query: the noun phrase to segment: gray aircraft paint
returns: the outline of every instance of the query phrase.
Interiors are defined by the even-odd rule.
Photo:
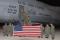
[[[59,15],[60,11],[59,12],[60,7],[56,7],[45,4],[41,2],[37,2],[36,0],[0,0],[0,22],[3,22],[8,21],[13,19],[10,19],[10,17],[14,18],[14,20],[19,20],[18,14],[19,12],[19,5],[21,5],[25,7],[25,9],[30,17],[31,17],[31,20],[36,21],[51,22],[49,21],[55,22],[57,20],[55,19],[60,20],[58,17],[60,17]],[[8,9],[12,9],[8,7],[10,6],[8,5],[15,6],[16,6],[16,8],[12,8],[13,10],[16,9],[15,12],[17,10],[16,14],[12,12],[10,12],[9,14]]]
[[[59,17],[59,13],[60,13],[59,9],[60,9],[60,7],[54,7],[54,6],[50,6],[50,5],[48,5],[41,2],[37,2],[36,0],[19,0],[19,4],[22,5],[26,7],[26,9],[28,11],[28,15],[31,17],[31,20],[33,20],[33,21],[40,21],[40,22],[56,22],[57,21],[58,22],[60,20],[58,17]],[[58,20],[58,21],[57,20]]]
[[[20,19],[18,17],[18,11],[19,13],[18,9],[19,11],[18,3],[13,1],[13,0],[12,1],[6,0],[0,0],[0,22],[7,22],[5,21],[9,22],[7,21],[12,20],[13,22],[13,19],[16,20]]]

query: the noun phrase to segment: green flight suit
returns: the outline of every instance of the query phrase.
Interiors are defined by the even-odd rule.
[[[4,36],[8,36],[8,28],[6,27],[8,27],[6,23],[3,27],[3,30]]]
[[[43,38],[44,32],[44,28],[42,24],[40,25],[41,29],[41,38]]]
[[[50,33],[50,29],[49,25],[46,25],[45,30],[45,37],[48,38]]]
[[[51,24],[51,36],[52,40],[54,40],[55,36],[55,28],[53,24]]]
[[[9,36],[12,36],[13,30],[13,25],[10,23],[8,26],[8,32]]]

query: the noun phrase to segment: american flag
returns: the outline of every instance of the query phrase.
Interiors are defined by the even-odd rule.
[[[41,37],[41,29],[40,25],[38,26],[22,26],[22,30],[18,31],[13,31],[13,36],[17,36],[28,37]]]

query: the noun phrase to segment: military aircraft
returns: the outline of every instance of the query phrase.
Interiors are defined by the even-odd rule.
[[[60,18],[57,18],[60,16],[59,13],[60,11],[59,10],[60,8],[59,7],[51,6],[41,2],[39,2],[35,0],[0,0],[0,22],[6,22],[13,21],[11,22],[15,21],[19,21],[20,20],[19,15],[19,13],[21,9],[20,9],[19,11],[20,5],[22,9],[22,6],[24,6],[26,12],[27,10],[27,15],[30,16],[30,21],[35,22],[49,22],[58,23],[60,19]],[[23,17],[22,16],[22,18],[23,18]]]

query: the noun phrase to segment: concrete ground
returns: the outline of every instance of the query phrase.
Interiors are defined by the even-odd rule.
[[[51,40],[51,38],[48,38],[48,39],[44,37],[43,38],[39,38],[31,37],[12,37],[14,36],[10,37],[12,36],[6,37],[8,36],[3,36],[2,30],[0,30],[0,40]],[[58,31],[57,31],[55,36],[55,40],[60,40],[60,34],[59,36],[60,32]]]

